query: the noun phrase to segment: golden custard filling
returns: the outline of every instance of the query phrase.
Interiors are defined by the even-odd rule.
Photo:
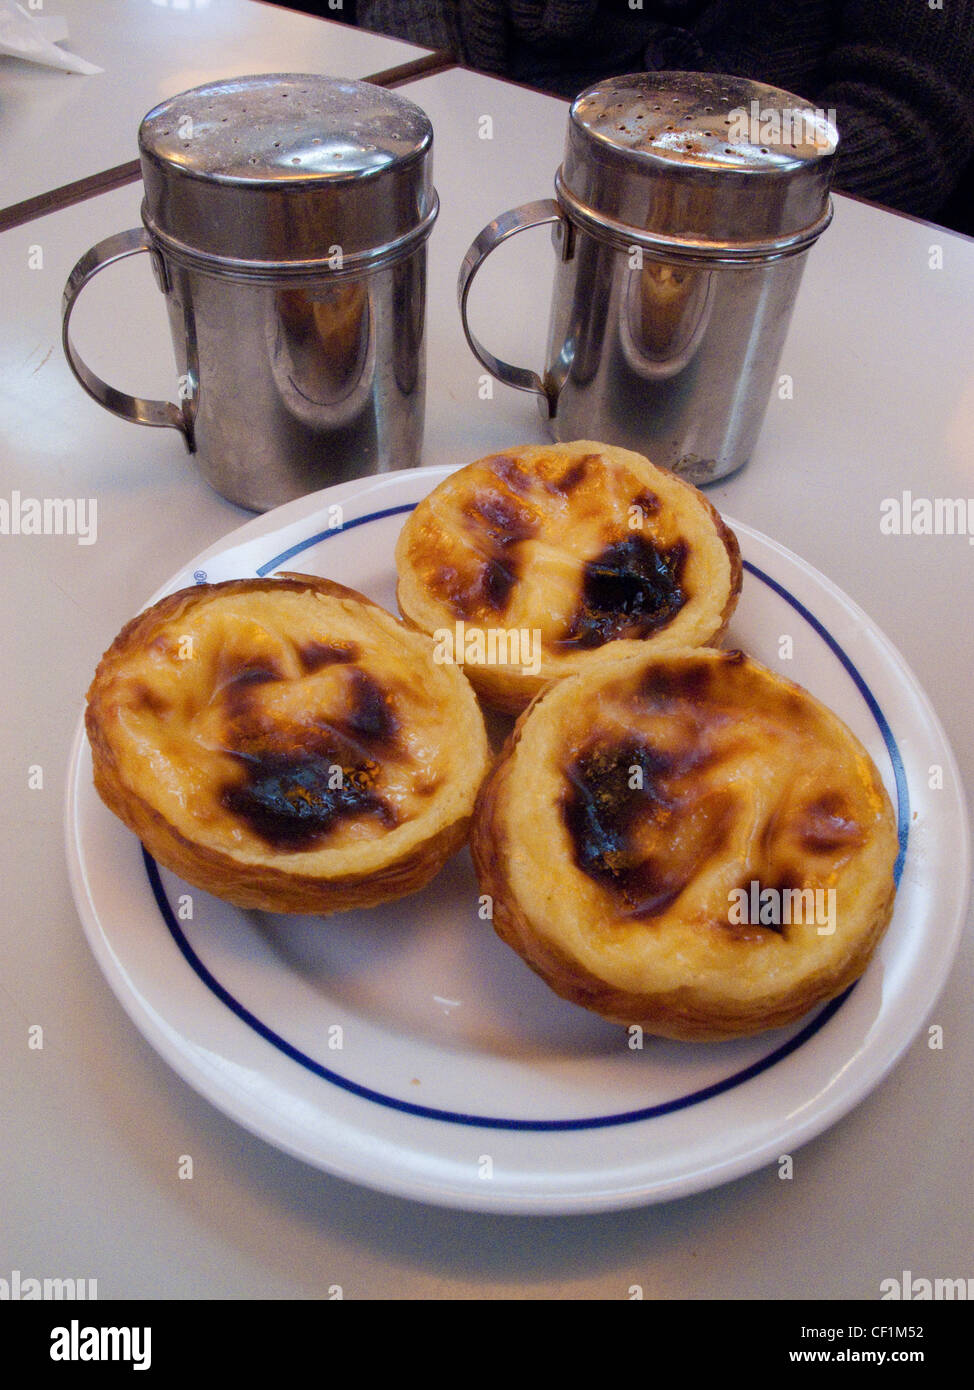
[[[343,590],[344,597],[277,580],[251,590],[235,585],[232,595],[194,602],[199,591],[187,591],[187,601],[164,615],[121,660],[106,659],[99,673],[98,720],[110,726],[114,777],[136,792],[186,840],[251,861],[284,857],[296,873],[324,858],[352,864],[369,846],[391,852],[397,842],[420,838],[451,809],[468,811],[476,788],[457,770],[486,764],[483,725],[470,688],[460,691],[461,709],[456,711],[459,672],[431,664],[427,643],[377,607]]]
[[[780,1025],[837,993],[860,974],[890,918],[898,843],[890,801],[868,752],[837,717],[805,691],[738,653],[701,649],[622,661],[613,672],[588,673],[552,687],[521,720],[505,754],[483,789],[473,829],[474,855],[484,890],[495,894],[495,921],[501,934],[560,992],[619,1022],[638,1022],[667,1036],[717,1038]]]
[[[571,673],[613,643],[650,643],[661,649],[714,641],[727,623],[740,591],[741,567],[736,540],[700,492],[635,453],[588,441],[548,446],[525,446],[479,460],[444,479],[406,521],[397,549],[400,608],[408,622],[431,634],[446,628],[465,629],[468,674],[487,698],[505,695],[490,672],[474,669],[485,664],[506,667],[522,706],[545,681]],[[470,632],[500,629],[531,635],[533,663],[477,656]]]
[[[835,903],[846,870],[886,812],[885,797],[858,750],[830,735],[828,713],[784,686],[741,677],[742,654],[725,653],[718,685],[708,664],[689,662],[680,671],[653,670],[627,691],[610,687],[599,701],[581,700],[568,729],[558,771],[564,784],[558,807],[574,864],[596,888],[606,908],[602,928],[637,937],[672,910],[684,933],[716,934],[716,943],[746,941],[776,953],[805,924],[783,919],[800,914],[761,912],[761,895],[769,889],[795,908]],[[756,884],[759,913],[750,912]],[[797,902],[794,891],[811,894]]]

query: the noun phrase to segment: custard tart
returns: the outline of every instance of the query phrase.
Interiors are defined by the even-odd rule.
[[[361,594],[330,581],[310,576],[286,575],[189,587],[164,599],[128,623],[104,656],[88,693],[86,720],[98,793],[158,860],[189,882],[239,906],[285,913],[327,913],[386,902],[420,889],[465,842],[476,791],[489,763],[485,726],[473,690],[457,667],[432,663],[432,644]]]
[[[700,491],[633,452],[590,441],[521,447],[478,460],[445,478],[406,520],[397,545],[398,602],[405,621],[437,639],[439,660],[458,660],[486,703],[510,713],[520,712],[547,683],[637,652],[717,644],[737,603],[743,570],[736,538]]]
[[[478,798],[470,842],[482,892],[492,897],[494,929],[559,995],[618,1023],[670,1038],[702,1041],[727,1039],[786,1025],[842,992],[863,973],[891,917],[898,841],[893,811],[877,769],[863,746],[839,718],[804,690],[737,651],[699,649],[627,658],[554,684],[521,716]]]

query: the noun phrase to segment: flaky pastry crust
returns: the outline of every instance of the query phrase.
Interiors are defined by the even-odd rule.
[[[517,714],[551,681],[640,652],[719,643],[741,591],[742,567],[737,540],[701,491],[634,452],[591,441],[512,448],[464,467],[442,481],[406,520],[397,545],[398,604],[406,622],[450,645],[481,697],[495,708]]]
[[[840,719],[804,690],[738,652],[700,649],[637,657],[554,684],[522,715],[477,799],[470,845],[482,892],[491,896],[496,931],[559,995],[620,1024],[676,1039],[713,1042],[785,1026],[846,989],[863,973],[891,918],[898,842],[893,810],[874,763]]]
[[[433,664],[432,644],[362,594],[315,576],[285,575],[198,586],[175,593],[131,620],[105,654],[88,693],[86,723],[98,793],[158,861],[191,883],[242,907],[286,913],[324,914],[388,901],[421,889],[466,841],[475,794],[489,762],[484,722],[470,685],[456,666]]]

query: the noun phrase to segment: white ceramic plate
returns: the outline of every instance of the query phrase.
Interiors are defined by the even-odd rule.
[[[186,1081],[237,1122],[281,1149],[348,1179],[425,1202],[516,1214],[620,1209],[709,1188],[778,1159],[834,1123],[878,1084],[917,1034],[947,977],[964,919],[970,870],[968,827],[953,757],[926,696],[891,644],[847,597],[788,550],[733,521],[746,559],[745,584],[728,640],[807,687],[846,719],[876,759],[899,815],[900,881],[893,921],[869,970],[853,991],[792,1028],[725,1045],[694,1045],[648,1039],[632,1050],[627,1033],[554,996],[478,916],[478,890],[467,853],[457,856],[423,893],[383,908],[322,919],[277,917],[233,908],[159,870],[93,792],[89,747],[80,728],[68,780],[67,841],[73,889],[88,939],[105,976],[140,1031]],[[424,469],[345,484],[257,518],[180,572],[157,597],[189,584],[293,569],[335,578],[395,610],[393,547],[405,514],[450,470]]]

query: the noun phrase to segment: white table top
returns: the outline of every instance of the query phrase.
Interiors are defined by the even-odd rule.
[[[70,27],[64,47],[104,69],[90,76],[68,74],[9,56],[0,56],[0,209],[138,158],[137,133],[141,118],[160,101],[208,81],[255,72],[311,71],[355,79],[421,57],[427,50],[400,41],[359,31],[349,26],[252,0],[123,0],[51,0],[42,12],[65,17]]]
[[[0,1271],[97,1277],[100,1297],[231,1298],[324,1297],[338,1283],[347,1298],[626,1298],[635,1283],[651,1298],[877,1299],[881,1280],[908,1270],[934,1277],[971,1272],[971,932],[930,1021],[944,1026],[944,1049],[932,1051],[921,1034],[888,1078],[846,1118],[796,1152],[794,1180],[781,1182],[774,1164],[712,1191],[636,1211],[581,1217],[497,1217],[430,1208],[349,1185],[287,1157],[235,1126],[172,1074],[129,1022],[99,973],[80,930],[62,858],[62,790],[71,738],[95,661],[125,620],[184,562],[247,518],[200,483],[174,432],[133,427],[104,413],[78,389],[59,351],[59,299],[68,270],[89,244],[138,221],[139,189],[129,186],[0,235],[0,276],[5,286],[0,355],[4,491],[99,498],[99,543],[84,548],[65,537],[0,537],[0,565],[8,615],[2,681],[4,913],[0,937],[0,1041],[2,1045]],[[889,635],[926,686],[953,745],[968,793],[974,781],[968,674],[974,667],[973,553],[963,537],[881,536],[880,501],[908,489],[933,497],[974,492],[974,242],[840,197],[833,225],[811,256],[780,368],[794,378],[794,399],[774,399],[753,461],[707,494],[720,509],[784,542],[844,588]],[[488,450],[546,437],[531,398],[497,387],[492,401],[478,399],[479,368],[464,345],[454,300],[461,254],[489,217],[524,200],[549,196],[564,134],[565,104],[455,70],[405,88],[433,119],[441,216],[430,245],[428,400],[426,463],[462,464]],[[166,393],[172,372],[160,298],[140,258],[101,275],[77,313],[77,341],[107,378],[141,393]],[[492,348],[527,363],[540,351],[552,254],[544,232],[518,238],[474,305],[479,329]],[[44,790],[27,790],[27,766],[43,766]],[[45,1049],[28,1050],[28,1028],[44,1026]],[[182,1154],[194,1157],[194,1180],[177,1180]],[[43,269],[27,270],[30,247],[42,247]],[[493,140],[480,139],[481,116],[493,116]],[[943,269],[929,269],[931,245],[943,248]]]

